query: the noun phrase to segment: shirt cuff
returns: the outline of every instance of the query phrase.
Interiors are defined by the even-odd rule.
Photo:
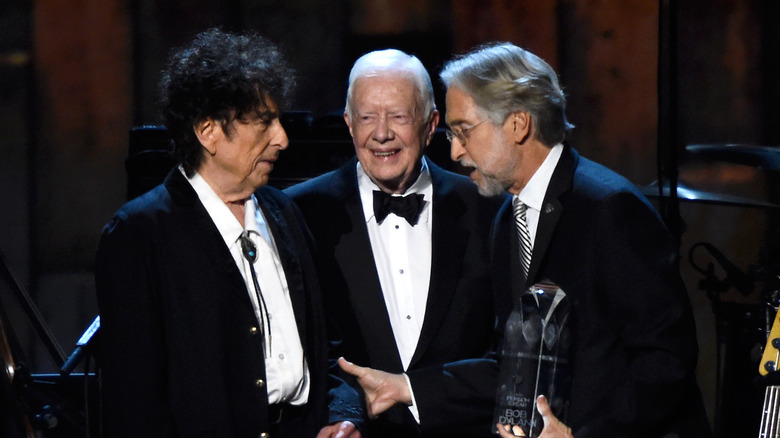
[[[414,418],[418,425],[420,422],[419,413],[416,405],[416,401],[410,380],[407,374],[403,372],[403,375],[407,383],[407,384],[411,398],[411,405],[407,407]]]

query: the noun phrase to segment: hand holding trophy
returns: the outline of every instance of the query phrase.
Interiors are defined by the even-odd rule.
[[[548,429],[557,426],[563,437],[572,434],[564,424],[568,412],[571,377],[569,354],[571,339],[567,323],[570,311],[570,304],[564,291],[552,283],[545,282],[536,284],[524,292],[516,303],[507,321],[500,356],[500,369],[494,421],[498,425],[494,432],[504,436],[524,436],[535,438],[540,436],[548,418],[555,422]]]

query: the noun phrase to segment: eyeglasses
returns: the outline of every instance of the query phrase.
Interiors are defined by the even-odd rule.
[[[468,139],[468,133],[475,128],[487,120],[485,119],[472,125],[466,126],[464,128],[457,130],[451,130],[447,129],[445,132],[447,139],[450,143],[453,141],[453,138],[457,138],[461,144],[465,144]]]

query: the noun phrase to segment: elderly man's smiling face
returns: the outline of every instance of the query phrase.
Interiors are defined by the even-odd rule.
[[[359,77],[354,84],[353,99],[351,106],[352,114],[345,113],[344,116],[352,135],[357,157],[366,173],[383,191],[390,193],[402,193],[416,181],[421,169],[421,159],[424,147],[430,142],[438,120],[438,112],[434,111],[430,118],[422,112],[419,94],[412,78],[407,74],[395,72],[384,72],[376,75]]]

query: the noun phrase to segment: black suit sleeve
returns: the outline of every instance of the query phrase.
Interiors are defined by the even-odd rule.
[[[577,437],[623,436],[640,437],[660,436],[676,427],[675,421],[697,407],[698,398],[691,393],[696,390],[694,371],[697,354],[694,322],[686,290],[678,271],[676,251],[671,237],[650,207],[632,194],[622,192],[609,200],[610,207],[600,209],[596,240],[600,247],[596,263],[599,283],[596,289],[606,291],[608,296],[602,304],[607,308],[617,334],[616,341],[623,347],[623,354],[611,356],[611,363],[604,363],[605,368],[618,366],[624,368],[626,378],[617,384],[614,392],[600,408],[598,418],[592,418],[583,425]]]
[[[148,246],[148,240],[120,217],[115,217],[104,229],[97,252],[96,267],[96,289],[101,318],[101,333],[99,351],[99,359],[102,372],[104,426],[107,436],[122,437],[154,437],[173,436],[171,419],[167,405],[164,360],[165,351],[161,311],[157,291],[158,287],[150,270],[150,262],[153,256]]]
[[[420,414],[420,423],[422,431],[446,431],[454,429],[461,433],[467,430],[475,434],[488,434],[491,423],[495,398],[498,369],[495,359],[487,358],[471,359],[447,363],[440,366],[411,371],[407,373],[412,385]]]

